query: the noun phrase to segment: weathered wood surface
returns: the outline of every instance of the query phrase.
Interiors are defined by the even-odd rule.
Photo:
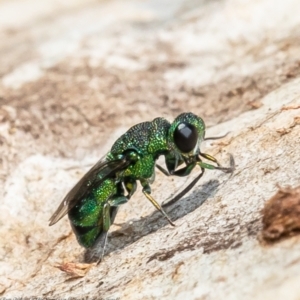
[[[0,202],[0,294],[5,297],[28,296],[59,298],[87,296],[106,299],[300,299],[300,237],[296,235],[269,245],[260,242],[263,206],[278,190],[277,185],[298,187],[300,179],[300,78],[300,2],[296,0],[275,1],[271,0],[247,1],[236,0],[212,1],[175,0],[145,1],[73,1],[0,0]],[[172,229],[139,192],[122,208],[112,229],[107,256],[99,266],[92,266],[82,278],[73,278],[55,266],[65,263],[63,267],[82,262],[83,250],[77,243],[66,218],[53,227],[48,227],[47,221],[65,194],[93,163],[106,153],[114,139],[135,123],[161,116],[172,119],[182,111],[191,111],[203,117],[209,127],[206,135],[219,135],[231,131],[224,139],[203,146],[206,152],[216,156],[223,165],[228,164],[228,152],[234,155],[238,167],[232,176],[215,171],[207,171],[203,179],[193,191],[167,210],[177,226]],[[152,194],[161,202],[181,186],[187,178],[167,178],[158,172]],[[79,275],[86,271],[78,264]]]

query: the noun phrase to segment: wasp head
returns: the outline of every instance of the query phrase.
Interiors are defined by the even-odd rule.
[[[168,139],[169,143],[171,147],[175,153],[175,156],[181,156],[185,161],[194,160],[195,156],[198,156],[200,152],[200,143],[204,140],[205,130],[205,125],[203,120],[199,117],[192,113],[182,113],[177,117],[171,125],[169,132]]]

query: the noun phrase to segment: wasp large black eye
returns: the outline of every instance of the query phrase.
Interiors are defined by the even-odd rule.
[[[194,149],[197,143],[198,139],[198,133],[196,127],[188,123],[183,122],[178,125],[175,130],[173,136],[175,145],[179,148],[178,149],[184,153],[188,153]]]

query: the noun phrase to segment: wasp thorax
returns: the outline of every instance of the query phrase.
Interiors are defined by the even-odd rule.
[[[179,123],[174,132],[173,139],[174,137],[174,142],[178,149],[184,153],[188,153],[194,149],[197,143],[198,139],[198,133],[196,127],[191,124],[183,122]]]

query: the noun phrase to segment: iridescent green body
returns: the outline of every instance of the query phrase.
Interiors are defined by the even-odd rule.
[[[144,194],[161,213],[173,224],[161,207],[152,197],[150,185],[154,181],[156,161],[160,155],[164,155],[167,170],[157,166],[165,175],[188,176],[196,165],[200,166],[202,172],[194,182],[181,194],[177,198],[187,192],[201,177],[205,168],[212,169],[219,169],[229,173],[234,168],[222,168],[216,160],[209,155],[200,152],[200,143],[204,140],[205,132],[205,124],[201,118],[191,113],[182,113],[171,123],[163,118],[157,118],[150,122],[143,122],[132,127],[115,142],[106,157],[97,163],[68,194],[50,220],[50,225],[54,224],[63,216],[68,213],[71,224],[80,244],[86,248],[94,247],[99,239],[106,240],[106,234],[114,220],[119,205],[127,202],[136,190],[137,182],[141,183]],[[218,164],[218,166],[214,166],[201,161],[200,155]],[[184,164],[181,170],[177,167]],[[103,247],[106,243],[102,241]]]
[[[69,211],[69,215],[70,221],[74,231],[76,234],[78,242],[83,246],[87,248],[91,247],[95,242],[97,238],[103,229],[103,217],[102,219],[104,205],[109,198],[117,193],[115,179],[106,179],[99,187],[92,191],[83,199]]]
[[[171,150],[167,138],[169,129],[171,125],[165,118],[157,118],[150,122],[143,122],[132,127],[115,142],[107,156],[108,160],[114,160],[118,155],[122,154],[126,151],[135,150],[139,157],[135,164],[131,164],[123,173],[122,176],[126,177],[127,176],[131,177],[136,180],[149,178],[154,174],[155,162],[159,156]]]

